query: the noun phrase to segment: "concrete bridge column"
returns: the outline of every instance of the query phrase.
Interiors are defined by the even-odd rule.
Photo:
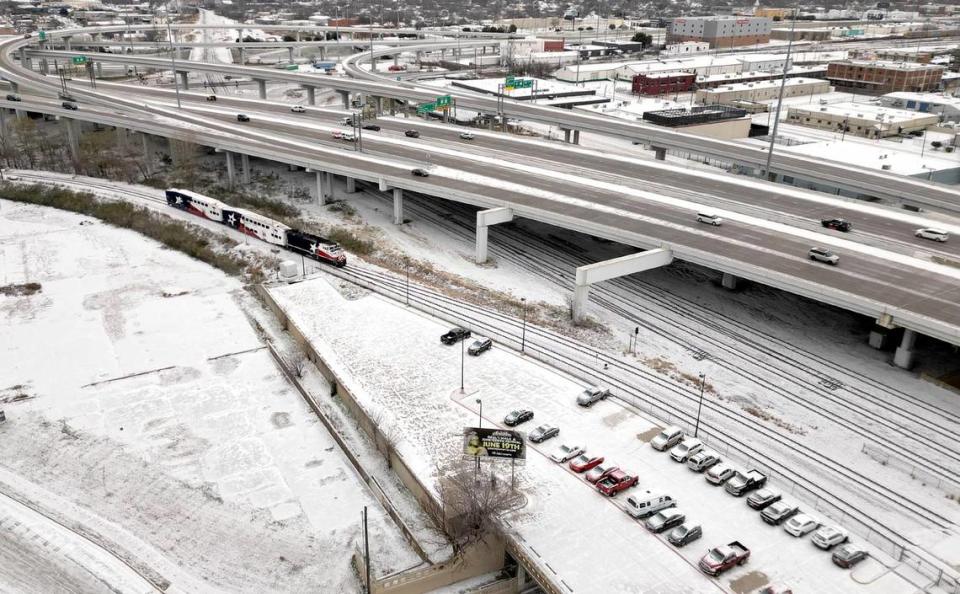
[[[320,46],[319,49],[318,47],[319,51],[320,60],[325,60],[326,58],[326,50],[325,46]]]
[[[573,143],[575,144],[579,144],[580,142],[580,131],[578,130],[574,130],[573,133]]]
[[[730,290],[734,290],[737,288],[738,280],[736,276],[726,272],[722,274],[721,284],[723,288]]]
[[[72,48],[71,45],[72,36],[64,36],[63,38],[65,50],[70,52]]]
[[[672,251],[668,248],[658,248],[593,264],[583,266],[576,268],[575,288],[572,314],[574,322],[580,322],[585,319],[590,285],[599,282],[660,267],[670,264],[673,259]]]
[[[41,58],[39,63],[40,67],[40,73],[44,75],[47,75],[49,71],[48,67],[48,63],[46,59],[47,58]]]
[[[79,161],[79,143],[78,132],[76,129],[77,124],[75,120],[71,118],[63,118],[64,124],[67,130],[68,142],[72,159],[75,161]]]
[[[296,31],[296,35],[295,37],[297,42],[300,42],[301,40],[301,31]]]
[[[246,63],[245,56],[245,48],[240,46],[239,51],[239,61],[240,65],[244,65]]]
[[[655,159],[658,160],[665,161],[666,157],[667,149],[663,147],[659,147],[653,146],[652,148],[655,153]]]
[[[295,48],[291,46],[291,47],[286,48],[288,49],[288,60],[290,63],[294,63],[294,50]]]
[[[356,179],[348,176],[346,179],[346,193],[351,194],[356,192]]]
[[[404,220],[403,211],[403,190],[400,188],[393,188],[393,201],[394,223],[398,225],[402,224]]]
[[[185,90],[189,90],[188,77],[188,72],[184,71],[177,71],[176,73],[180,78],[180,86]]]
[[[913,366],[914,360],[914,354],[913,349],[916,338],[916,334],[913,330],[905,329],[900,346],[896,349],[893,362],[898,367],[905,369],[909,369]]]
[[[323,172],[319,171],[316,171],[316,181],[317,201],[319,205],[325,205],[326,203],[325,199],[324,180]]]
[[[343,90],[338,90],[337,93],[341,96],[343,108],[348,110],[350,107],[350,92]]]
[[[325,202],[334,201],[334,174],[330,172],[325,172],[325,185],[326,191],[325,198]]]
[[[152,166],[149,149],[149,141],[147,133],[141,133],[142,147],[144,167],[147,174],[150,175],[152,172]]]
[[[264,101],[267,97],[266,84],[266,80],[262,79],[253,79],[257,82],[258,86],[259,98]]]
[[[572,130],[571,129],[561,128],[564,134],[564,142],[566,143],[570,143],[571,139],[571,134]]]
[[[488,226],[503,223],[509,222],[513,220],[513,213],[511,209],[505,208],[496,208],[477,212],[476,235],[476,242],[475,263],[482,264],[488,260]]]
[[[871,330],[868,341],[869,345],[875,349],[882,349],[885,347],[890,331],[894,329],[893,318],[889,313],[882,313]]]
[[[309,86],[305,88],[307,95],[307,99],[308,105],[315,106],[316,104],[316,97],[315,88]]]
[[[249,155],[245,154],[241,154],[242,174],[242,181],[244,185],[249,185],[251,181],[251,175],[249,159]]]
[[[228,187],[233,187],[235,184],[235,175],[233,153],[229,151],[224,151],[226,162],[227,167],[228,183]]]
[[[102,78],[103,76],[103,63],[99,61],[98,60],[95,64],[96,77],[98,78]]]

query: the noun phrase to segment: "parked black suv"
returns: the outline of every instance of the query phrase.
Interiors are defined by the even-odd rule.
[[[440,339],[443,344],[450,345],[454,344],[471,336],[471,331],[467,329],[457,327],[452,329],[446,333],[442,335]]]

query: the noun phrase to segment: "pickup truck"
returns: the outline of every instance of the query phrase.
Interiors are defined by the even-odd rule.
[[[750,554],[750,550],[738,541],[734,541],[724,546],[717,547],[709,550],[699,562],[699,566],[702,571],[712,576],[717,576],[736,565],[742,565],[748,561]]]
[[[745,473],[738,472],[730,479],[725,484],[725,490],[730,494],[738,497],[742,496],[751,491],[761,488],[766,484],[767,478],[765,475],[756,470],[751,470]]]
[[[631,475],[619,469],[612,472],[605,478],[597,482],[596,486],[599,492],[608,496],[613,497],[620,492],[636,485],[639,478],[635,475]]]

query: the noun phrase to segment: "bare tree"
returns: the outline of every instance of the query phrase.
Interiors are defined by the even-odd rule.
[[[478,471],[472,460],[457,459],[444,467],[437,465],[437,480],[436,489],[440,505],[426,510],[433,524],[447,536],[456,554],[460,553],[470,546],[482,542],[495,530],[497,517],[515,507],[522,496],[510,486],[509,481],[500,480],[492,470],[493,463],[487,463],[483,471]]]
[[[288,352],[285,358],[291,370],[298,379],[302,379],[307,366],[308,358],[303,352],[298,350]]]

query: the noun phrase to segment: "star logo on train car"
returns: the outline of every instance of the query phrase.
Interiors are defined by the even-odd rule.
[[[236,224],[236,215],[232,212],[228,217],[227,221],[230,226],[235,226]]]

